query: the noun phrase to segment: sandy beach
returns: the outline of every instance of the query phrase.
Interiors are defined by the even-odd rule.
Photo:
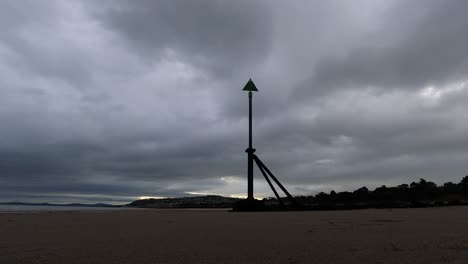
[[[17,263],[412,263],[468,263],[468,207],[447,207],[443,208],[301,212],[234,213],[223,210],[171,210],[85,211],[18,213],[0,213],[0,264]]]

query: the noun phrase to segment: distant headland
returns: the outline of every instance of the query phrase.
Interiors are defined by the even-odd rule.
[[[370,190],[365,186],[351,192],[347,191],[339,192],[332,191],[328,193],[321,192],[315,195],[303,196],[295,196],[294,198],[299,206],[295,209],[302,210],[338,210],[355,209],[378,208],[405,208],[434,207],[460,205],[468,205],[468,176],[465,176],[459,183],[447,182],[440,186],[433,182],[420,179],[419,182],[413,182],[392,187],[388,187],[384,185],[373,190]],[[127,207],[150,208],[232,208],[236,203],[243,199],[211,195],[206,196],[187,197],[177,198],[151,199],[145,199],[137,200],[125,206]],[[279,209],[280,205],[276,198],[264,198],[263,202],[267,210],[274,210]]]

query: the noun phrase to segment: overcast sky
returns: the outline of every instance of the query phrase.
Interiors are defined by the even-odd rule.
[[[63,1],[7,0],[0,3],[0,201],[100,202],[123,203],[143,196],[166,197],[211,194],[230,196],[246,196],[247,94],[241,90],[250,77],[260,91],[254,94],[254,145],[259,156],[293,194],[314,194],[320,191],[353,190],[364,185],[370,188],[411,182],[424,178],[440,184],[447,181],[458,182],[468,171],[468,0],[433,0],[275,1],[155,0]],[[260,173],[255,171],[255,190],[257,198],[273,196]]]

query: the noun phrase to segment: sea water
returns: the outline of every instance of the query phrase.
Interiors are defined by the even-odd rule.
[[[17,212],[30,212],[53,211],[104,211],[127,210],[131,210],[136,208],[116,207],[99,207],[77,206],[44,206],[40,205],[36,206],[30,205],[0,205],[0,213]]]

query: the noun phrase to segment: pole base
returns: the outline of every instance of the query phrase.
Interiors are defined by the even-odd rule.
[[[265,211],[265,206],[263,200],[258,200],[251,198],[250,199],[246,199],[236,202],[233,206],[233,211],[236,212],[250,212],[261,211]]]

